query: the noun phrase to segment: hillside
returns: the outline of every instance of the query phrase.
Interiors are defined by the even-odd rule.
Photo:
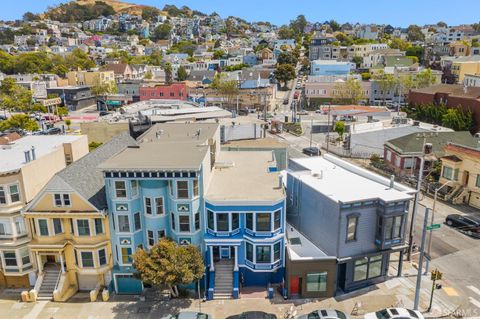
[[[134,15],[140,15],[142,14],[142,10],[146,8],[152,8],[151,6],[134,4],[126,2],[115,0],[100,0],[110,6],[114,9],[116,13],[126,13]],[[83,6],[92,5],[94,5],[97,0],[77,0],[76,3]]]

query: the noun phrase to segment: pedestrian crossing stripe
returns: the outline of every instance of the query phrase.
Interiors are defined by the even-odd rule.
[[[448,295],[451,296],[459,296],[459,295],[456,290],[452,287],[443,287],[444,292]]]

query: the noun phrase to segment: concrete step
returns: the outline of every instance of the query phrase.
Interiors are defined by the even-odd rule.
[[[214,297],[213,295],[214,300],[228,300],[232,299],[232,294],[226,294],[228,293],[222,294],[224,293],[220,294],[214,293]]]

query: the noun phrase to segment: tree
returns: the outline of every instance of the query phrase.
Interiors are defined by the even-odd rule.
[[[172,28],[172,26],[168,22],[164,23],[155,28],[153,32],[150,37],[152,41],[165,40],[169,39]]]
[[[165,76],[165,80],[167,84],[171,84],[173,81],[173,73],[172,66],[168,61],[166,64],[165,62],[164,68]]]
[[[28,113],[32,111],[32,103],[33,105],[32,93],[31,91],[23,87],[16,84],[15,79],[11,78],[5,78],[0,86],[0,99],[4,112],[8,110],[10,112],[16,111]]]
[[[442,117],[442,125],[446,127],[450,128],[456,131],[468,131],[472,129],[474,123],[473,116],[471,111],[464,112],[458,109],[450,108]]]
[[[274,72],[275,77],[280,83],[284,83],[283,89],[287,89],[286,88],[288,81],[293,80],[296,76],[295,67],[290,64],[280,64]]]
[[[340,24],[334,20],[330,20],[328,23],[333,32],[339,31],[341,28]]]
[[[218,39],[217,39],[214,44],[214,49],[220,48],[221,46],[221,41]]]
[[[149,21],[154,21],[160,14],[160,10],[154,7],[147,7],[142,10],[142,19]]]
[[[211,85],[211,88],[214,89],[221,95],[226,99],[228,105],[232,105],[232,99],[238,95],[239,91],[238,82],[234,80],[228,80],[226,75],[224,74],[219,74],[217,75],[216,75]]]
[[[98,78],[96,79],[95,79],[94,83],[91,87],[91,93],[102,101],[105,107],[106,110],[107,108],[107,95],[117,93],[118,90],[116,85],[115,82],[101,82],[99,78]]]
[[[277,62],[279,64],[289,64],[295,66],[297,65],[298,61],[297,57],[291,52],[282,52],[278,55]]]
[[[293,32],[294,36],[301,35],[303,34],[308,22],[307,21],[304,15],[298,15],[297,18],[291,21],[290,22],[290,28]]]
[[[39,129],[38,123],[33,119],[31,119],[29,115],[25,114],[15,114],[6,120],[0,122],[0,131],[3,131],[9,129],[21,129],[29,131],[35,131]]]
[[[142,249],[138,249],[133,256],[133,265],[137,272],[137,276],[145,283],[158,287],[167,286],[174,297],[179,297],[177,285],[185,285],[193,283],[199,280],[204,276],[205,268],[201,253],[198,248],[192,245],[181,246],[168,239],[162,239],[149,250],[148,252]]]
[[[220,49],[221,50],[215,50],[213,53],[213,59],[220,59],[226,55],[225,51]]]
[[[422,32],[421,28],[419,26],[415,25],[410,25],[407,29],[407,36],[408,40],[413,42],[418,41],[423,41],[425,40],[425,36]]]
[[[70,130],[70,127],[72,123],[70,119],[67,119],[63,122],[65,122],[65,126],[66,125],[68,130]]]
[[[402,51],[406,51],[411,45],[410,43],[399,38],[395,38],[391,40],[389,46],[393,49],[398,49]]]
[[[88,144],[89,148],[89,150],[90,152],[94,150],[103,144],[104,143],[93,141]]]
[[[177,80],[180,81],[185,81],[187,79],[188,75],[187,71],[184,66],[180,66],[177,71]]]
[[[444,22],[442,21],[439,21],[436,25],[439,27],[445,28],[449,26]]]
[[[345,122],[343,121],[339,121],[335,123],[335,127],[334,128],[335,132],[339,135],[341,140],[343,140],[343,136],[345,132]]]
[[[292,28],[291,28],[287,26],[283,26],[278,30],[277,34],[279,39],[290,39],[294,38],[295,34]]]
[[[418,59],[416,60],[421,60],[423,55],[423,47],[419,45],[414,45],[416,46],[411,46],[407,48],[406,52],[406,56],[415,57]]]
[[[149,80],[153,78],[153,75],[151,70],[147,70],[149,71],[145,72],[144,77],[144,79]]]
[[[361,65],[363,62],[363,57],[359,56],[355,56],[352,58],[352,62],[355,63],[357,69],[361,67]]]
[[[349,78],[344,82],[339,82],[335,84],[333,97],[335,102],[340,104],[343,103],[358,104],[358,101],[365,98],[365,94],[360,82],[354,78]]]
[[[425,69],[417,74],[416,76],[415,83],[415,87],[419,89],[423,88],[428,87],[436,83],[436,78],[433,74],[431,69]]]
[[[385,106],[386,102],[386,98],[387,94],[395,88],[396,84],[394,76],[390,74],[386,74],[382,71],[381,71],[375,75],[374,78],[376,82],[377,82],[383,97],[383,103]]]

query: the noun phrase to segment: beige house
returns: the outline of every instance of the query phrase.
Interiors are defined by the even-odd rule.
[[[54,174],[88,153],[88,141],[86,136],[73,136],[60,135],[56,136],[28,136],[0,146],[0,206],[0,286],[16,288],[21,287],[28,287],[36,281],[34,273],[35,263],[27,246],[30,240],[30,231],[21,214],[22,210],[47,183]]]
[[[447,185],[450,190],[448,199],[453,201],[453,203],[464,203],[480,209],[480,150],[475,148],[469,147],[462,145],[450,143],[444,147],[445,156],[441,158],[442,167],[441,176],[439,181],[442,185],[447,183]]]
[[[115,76],[114,72],[109,70],[103,71],[71,71],[66,74],[68,82],[68,85],[75,86],[92,86],[100,84],[108,84],[115,83]]]

